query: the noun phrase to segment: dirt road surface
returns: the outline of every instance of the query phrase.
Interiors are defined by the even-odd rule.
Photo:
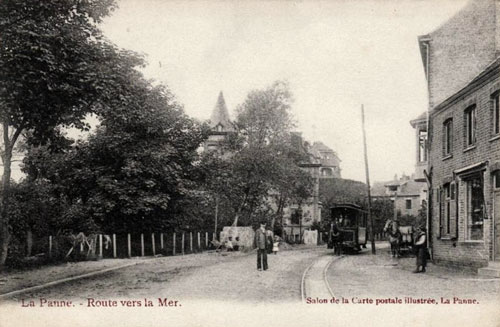
[[[135,266],[122,269],[91,278],[80,280],[34,292],[22,294],[11,299],[15,301],[44,298],[49,299],[69,299],[85,306],[89,305],[87,299],[99,299],[122,298],[130,299],[153,298],[170,298],[180,300],[196,299],[201,300],[205,299],[225,301],[268,302],[300,301],[300,283],[303,271],[315,258],[325,252],[324,246],[316,248],[305,248],[281,252],[277,255],[268,255],[269,271],[256,271],[256,253],[229,252],[220,254],[214,253],[205,253],[182,256],[158,258],[142,262]]]

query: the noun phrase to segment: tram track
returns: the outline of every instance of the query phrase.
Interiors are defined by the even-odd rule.
[[[305,302],[307,298],[333,298],[334,294],[328,281],[327,274],[329,268],[333,262],[339,260],[344,256],[338,257],[322,256],[319,258],[312,262],[303,272],[301,282],[301,298],[302,302]]]

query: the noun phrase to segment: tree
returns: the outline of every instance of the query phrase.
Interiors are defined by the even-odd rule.
[[[256,218],[268,217],[272,225],[290,199],[300,197],[307,198],[310,193],[311,179],[309,175],[298,167],[298,163],[305,158],[300,156],[299,151],[292,143],[291,130],[295,127],[291,113],[292,96],[286,83],[282,82],[277,82],[262,90],[255,90],[250,92],[245,100],[237,109],[236,129],[237,133],[229,135],[224,148],[231,155],[220,158],[211,154],[206,156],[204,162],[213,175],[207,179],[207,189],[216,196],[218,204],[230,205],[235,226],[243,219],[245,224],[255,224]]]
[[[56,185],[59,193],[69,200],[71,210],[82,213],[81,221],[87,217],[102,231],[119,233],[134,230],[152,231],[187,226],[179,212],[194,187],[194,181],[197,177],[195,163],[198,156],[196,151],[205,137],[203,127],[185,115],[181,106],[173,100],[171,93],[163,87],[153,87],[137,73],[129,85],[123,91],[122,104],[116,103],[112,110],[101,111],[101,126],[86,140],[80,141],[55,162],[44,158],[34,161],[29,166],[26,159],[26,169],[46,178]]]
[[[142,64],[142,60],[129,52],[120,50],[106,40],[96,25],[114,9],[114,0],[6,0],[0,2],[0,120],[3,136],[1,154],[3,166],[0,219],[0,270],[6,261],[10,237],[9,224],[9,210],[12,152],[15,145],[22,133],[28,130],[31,134],[33,143],[42,144],[54,136],[53,132],[57,126],[72,126],[83,129],[88,128],[82,120],[87,114],[106,107],[111,101],[119,101],[121,86],[126,85],[128,76],[133,67]]]

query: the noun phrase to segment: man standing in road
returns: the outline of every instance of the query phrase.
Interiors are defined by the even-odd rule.
[[[426,269],[427,257],[428,249],[427,251],[426,240],[426,229],[427,228],[423,227],[418,230],[416,241],[415,243],[416,251],[416,268],[414,272],[415,273],[425,273]],[[418,269],[422,266],[421,270]]]
[[[261,222],[259,230],[258,228],[255,235],[255,242],[257,249],[257,269],[260,270],[266,270],[268,269],[267,258],[267,239],[266,230],[265,228],[266,224]]]

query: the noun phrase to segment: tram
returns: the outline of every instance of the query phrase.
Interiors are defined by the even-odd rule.
[[[330,230],[328,239],[329,241],[328,248],[333,248],[333,244],[330,244],[333,238],[332,236],[334,225],[340,233],[341,250],[351,250],[359,252],[362,248],[366,248],[367,238],[367,217],[366,212],[359,205],[348,203],[336,204],[330,208],[331,212]]]

